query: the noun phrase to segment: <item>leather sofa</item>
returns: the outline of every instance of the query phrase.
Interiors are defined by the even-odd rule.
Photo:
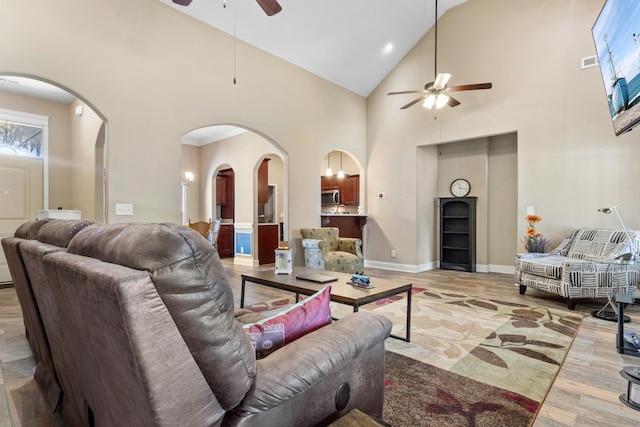
[[[309,426],[326,424],[355,408],[381,418],[384,392],[384,340],[390,335],[391,325],[389,319],[367,312],[354,313],[308,334],[259,360],[241,322],[255,320],[255,313],[244,314],[235,309],[232,291],[216,250],[193,229],[175,224],[79,224],[66,220],[52,220],[40,225],[35,235],[2,239],[3,248],[21,256],[8,257],[13,272],[22,269],[31,288],[60,391],[57,409],[68,426],[153,426]],[[70,238],[67,243],[59,239],[63,235]],[[29,222],[24,228],[37,227]]]

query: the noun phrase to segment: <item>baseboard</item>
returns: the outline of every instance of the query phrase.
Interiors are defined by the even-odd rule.
[[[364,264],[365,268],[368,267],[402,272],[417,273],[439,268],[439,262],[433,262],[416,265],[392,263],[368,260],[364,260]],[[476,272],[481,273],[515,274],[515,266],[498,265],[490,264],[488,265],[484,264],[476,264]]]
[[[0,289],[11,288],[13,288],[13,282],[0,282]]]

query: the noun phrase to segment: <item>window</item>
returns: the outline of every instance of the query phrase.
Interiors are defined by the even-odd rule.
[[[0,154],[5,155],[14,155],[24,157],[42,158],[43,152],[42,135],[43,137],[43,126],[17,122],[13,121],[0,119]]]

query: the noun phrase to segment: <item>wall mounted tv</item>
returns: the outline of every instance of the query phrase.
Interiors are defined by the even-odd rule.
[[[616,136],[630,130],[640,122],[640,1],[630,0],[607,0],[604,5],[592,29],[592,35],[595,43],[598,59],[614,129]]]

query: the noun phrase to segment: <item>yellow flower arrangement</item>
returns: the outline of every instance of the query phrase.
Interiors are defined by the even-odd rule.
[[[533,253],[544,253],[550,245],[551,241],[538,232],[535,226],[535,224],[543,220],[539,215],[530,214],[525,216],[525,220],[527,221],[528,225],[526,232],[526,236],[522,239],[522,241],[527,251]]]

